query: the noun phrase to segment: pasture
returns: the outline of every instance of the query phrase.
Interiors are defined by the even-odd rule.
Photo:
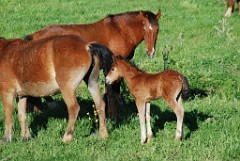
[[[240,15],[235,11],[230,18],[223,18],[226,11],[225,0],[154,0],[150,1],[128,0],[117,1],[111,0],[102,1],[52,0],[43,1],[39,0],[0,0],[0,37],[11,38],[23,37],[51,24],[80,24],[96,22],[109,14],[113,14],[136,10],[149,10],[155,13],[161,8],[162,14],[159,23],[160,29],[158,35],[155,58],[149,59],[145,53],[145,44],[141,43],[136,50],[132,60],[143,70],[150,73],[163,71],[164,64],[162,52],[168,55],[167,66],[184,74],[189,80],[191,91],[191,98],[183,102],[185,111],[183,140],[179,142],[174,140],[176,124],[176,118],[173,112],[163,100],[153,101],[151,105],[151,121],[154,138],[149,144],[140,145],[140,128],[136,105],[127,87],[122,88],[123,98],[120,120],[107,120],[107,127],[110,135],[106,140],[101,140],[98,135],[98,121],[91,96],[83,82],[77,90],[77,98],[81,108],[76,124],[74,140],[67,144],[62,143],[62,139],[67,123],[67,115],[66,107],[60,94],[54,96],[54,100],[58,103],[58,107],[45,109],[43,113],[36,114],[32,113],[28,114],[28,122],[32,139],[26,142],[20,141],[20,125],[18,121],[16,103],[14,110],[14,140],[10,143],[0,143],[0,160],[84,160],[97,160],[101,161],[122,160],[240,160],[240,49],[239,45],[240,37],[239,23]],[[0,103],[0,138],[4,135],[4,113],[1,100]],[[103,89],[104,80],[101,74],[101,84]]]

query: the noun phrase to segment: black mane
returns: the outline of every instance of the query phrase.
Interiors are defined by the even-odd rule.
[[[111,14],[107,15],[106,19],[107,18],[113,18],[117,16],[123,16],[127,14],[129,15],[133,15],[136,16],[141,12],[147,16],[150,23],[156,25],[158,25],[158,22],[156,18],[156,15],[150,11],[129,11],[127,12],[115,14]]]

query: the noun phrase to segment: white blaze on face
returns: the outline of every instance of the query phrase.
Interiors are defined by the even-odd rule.
[[[149,30],[153,30],[151,23],[149,26]]]

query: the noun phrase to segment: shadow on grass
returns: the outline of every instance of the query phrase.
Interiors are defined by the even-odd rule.
[[[152,121],[154,121],[154,124],[152,128],[154,135],[160,130],[163,130],[166,122],[176,122],[176,116],[174,112],[169,108],[162,111],[160,107],[154,104],[151,104],[151,113]],[[185,125],[189,129],[187,133],[184,133],[184,139],[189,139],[192,133],[198,130],[199,126],[198,124],[205,121],[207,119],[212,116],[207,114],[200,112],[196,109],[193,110],[189,112],[185,112],[184,117],[184,127]],[[138,113],[137,108],[134,101],[133,101],[123,105],[128,108],[124,108],[121,112],[121,116],[119,120],[115,123],[115,127],[113,128],[117,128],[121,125],[125,124],[129,124],[133,115],[137,115]],[[139,127],[140,129],[140,124]]]
[[[43,111],[40,113],[34,113],[33,119],[31,123],[30,122],[30,127],[32,131],[33,137],[36,137],[38,133],[41,129],[47,129],[47,126],[49,118],[60,119],[68,119],[68,113],[67,108],[63,99],[55,101],[54,99],[55,107],[48,107],[45,102],[44,106],[43,104]],[[78,100],[78,101],[80,105],[80,111],[78,117],[78,118],[89,117],[93,118],[94,116],[93,101],[83,100]],[[97,128],[95,123],[93,123],[92,127],[91,132],[94,132],[96,129]],[[88,116],[87,117],[87,112],[90,115]],[[63,131],[65,130],[64,128]]]
[[[37,136],[38,131],[41,129],[47,129],[48,120],[49,118],[64,119],[68,119],[68,114],[66,106],[63,99],[55,101],[57,103],[57,107],[48,108],[45,103],[44,108],[42,113],[34,114],[34,118],[30,125],[33,135],[33,137]],[[117,120],[111,120],[113,130],[118,128],[122,125],[131,123],[132,116],[136,116],[138,112],[135,104],[134,100],[128,100],[127,102],[123,100],[122,106],[119,111],[119,116]],[[152,127],[154,134],[158,131],[163,129],[166,122],[176,121],[176,117],[173,111],[169,109],[170,110],[161,111],[161,108],[151,103],[151,116],[156,117],[154,121],[154,126]],[[184,119],[184,124],[189,128],[189,132],[184,135],[186,139],[190,138],[190,137],[193,132],[198,130],[198,121],[202,122],[212,116],[199,112],[198,110],[194,110],[189,112],[185,112]],[[93,102],[91,99],[89,100],[78,99],[81,108],[78,117],[82,118],[85,117],[89,117],[94,118],[94,113]],[[204,90],[198,89],[191,89],[189,96],[190,96],[188,100],[193,100],[196,96],[200,98],[206,97],[208,93]],[[97,129],[96,124],[93,120],[92,126],[91,133],[95,132]],[[86,116],[88,112],[89,116]]]
[[[201,122],[203,122],[210,117],[211,117],[210,115],[200,112],[196,109],[193,110],[188,112],[185,112],[184,115],[184,120],[183,124],[190,130],[186,133],[184,133],[184,137],[185,139],[189,139],[192,133],[198,130],[199,126],[197,125]],[[155,105],[152,106],[151,115],[153,116],[157,115],[158,116],[154,124],[153,131],[154,135],[157,131],[165,129],[164,128],[164,126],[166,122],[173,122],[173,121],[177,123],[176,120],[176,116],[174,112],[170,110],[161,111],[161,109]],[[176,125],[177,127],[177,124]]]
[[[207,90],[200,89],[198,88],[193,88],[195,89],[190,89],[189,94],[189,98],[185,99],[186,100],[192,100],[196,97],[203,98],[208,96]]]

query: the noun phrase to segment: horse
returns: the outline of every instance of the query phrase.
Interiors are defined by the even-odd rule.
[[[225,17],[230,17],[232,12],[234,11],[234,5],[236,1],[236,0],[227,0],[227,10],[225,14]],[[240,0],[237,0],[239,14],[240,14]]]
[[[163,98],[174,112],[177,118],[176,139],[181,140],[183,136],[183,127],[182,127],[184,115],[184,109],[182,103],[182,95],[187,96],[189,88],[189,84],[187,78],[178,72],[173,70],[166,70],[162,72],[154,74],[150,74],[142,71],[137,68],[133,65],[120,57],[116,57],[114,61],[110,70],[106,77],[106,81],[108,84],[112,84],[121,78],[125,79],[127,84],[129,85],[130,91],[135,100],[138,111],[140,123],[141,133],[141,145],[148,141],[148,144],[153,136],[153,133],[151,129],[150,120],[150,101],[158,99]],[[147,134],[145,133],[147,129]]]
[[[82,80],[85,81],[91,94],[97,110],[99,118],[99,134],[101,138],[106,138],[108,134],[106,126],[105,105],[100,93],[99,84],[99,73],[102,68],[105,75],[106,75],[111,66],[112,61],[112,52],[104,46],[95,42],[88,42],[76,35],[65,35],[63,36],[54,36],[36,41],[28,41],[20,39],[9,39],[11,40],[0,39],[0,94],[4,108],[5,126],[5,132],[3,137],[3,141],[12,141],[13,137],[12,131],[13,127],[13,102],[15,98],[18,98],[18,102],[17,106],[18,110],[18,117],[21,127],[21,140],[29,140],[31,136],[27,126],[26,115],[26,100],[28,96],[39,97],[50,96],[61,91],[61,93],[68,109],[68,124],[63,139],[64,143],[70,142],[73,138],[75,124],[80,108],[76,98],[76,89]]]
[[[160,10],[155,14],[149,11],[131,11],[113,15],[109,15],[106,17],[96,22],[89,24],[82,24],[60,25],[51,25],[44,28],[32,34],[26,36],[25,39],[30,41],[37,40],[51,36],[56,35],[75,34],[80,36],[87,41],[96,41],[104,45],[110,49],[115,55],[120,55],[125,58],[130,59],[134,56],[134,51],[137,46],[144,40],[146,44],[146,53],[150,59],[154,57],[155,51],[156,42],[159,29],[158,21],[161,16]],[[118,102],[120,91],[120,84],[116,84],[113,86],[107,86],[105,95],[107,99],[108,115],[109,117],[116,118],[118,106],[116,102]]]

